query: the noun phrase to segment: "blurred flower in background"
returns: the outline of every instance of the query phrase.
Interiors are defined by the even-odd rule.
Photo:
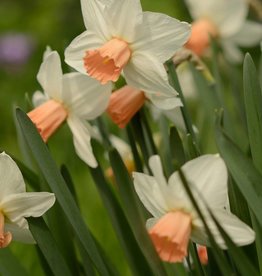
[[[14,73],[20,71],[27,62],[31,56],[34,50],[35,46],[35,41],[32,36],[24,33],[12,32],[7,32],[0,35],[0,67],[8,72]]]

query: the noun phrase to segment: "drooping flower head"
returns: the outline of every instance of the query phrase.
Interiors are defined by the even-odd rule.
[[[35,242],[31,234],[26,218],[29,217],[40,217],[54,204],[55,198],[54,194],[46,192],[26,192],[25,185],[21,172],[14,161],[6,153],[0,153],[0,184],[1,188],[0,199],[0,248],[3,248],[9,245],[12,240],[20,241],[26,243],[33,243]]]
[[[210,36],[213,37],[218,38],[226,56],[231,62],[241,62],[243,55],[238,47],[249,47],[257,45],[262,40],[262,28],[261,24],[251,21],[246,19],[248,11],[248,1],[244,0],[203,0],[199,1],[191,0],[186,0],[190,12],[194,21],[192,25],[192,34],[186,46],[197,54],[200,55],[204,54],[210,43]]]
[[[176,92],[169,84],[167,74],[163,65],[164,62],[173,56],[176,51],[181,48],[188,38],[190,33],[190,26],[186,23],[177,20],[162,14],[149,12],[142,12],[141,4],[139,0],[81,0],[82,11],[85,24],[87,30],[75,39],[65,51],[65,61],[77,70],[98,80],[102,83],[106,83],[110,81],[117,81],[122,71],[128,85],[152,95],[153,100],[157,97],[156,104],[162,103],[159,107],[163,107],[162,101],[165,97],[174,98],[169,103],[169,107],[172,101],[172,108],[181,105]]]
[[[184,187],[178,172],[173,173],[170,177],[167,182],[164,176],[159,156],[152,156],[148,162],[154,176],[150,176],[142,173],[133,173],[135,189],[140,199],[149,212],[154,216],[147,221],[147,226],[153,243],[161,259],[168,262],[181,262],[187,254],[187,249],[189,237],[196,243],[209,246],[209,240],[203,223],[185,191]],[[255,238],[254,231],[229,211],[229,206],[227,184],[227,169],[222,159],[217,155],[205,155],[188,162],[181,168],[191,189],[193,194],[217,243],[221,248],[225,249],[226,245],[219,231],[211,217],[206,207],[207,205],[222,227],[236,244],[240,246],[246,245],[252,243]]]
[[[73,134],[74,146],[79,157],[89,165],[93,167],[97,166],[97,162],[94,158],[90,142],[90,131],[91,127],[86,120],[93,120],[104,112],[108,104],[112,88],[111,83],[102,86],[98,81],[91,78],[80,73],[69,73],[63,75],[59,56],[56,51],[47,51],[44,56],[44,59],[37,76],[39,82],[43,88],[44,94],[37,92],[34,96],[34,101],[42,104],[27,114],[35,124],[39,131],[45,143],[62,123],[66,120]]]

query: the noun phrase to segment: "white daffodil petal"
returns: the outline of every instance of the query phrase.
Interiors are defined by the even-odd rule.
[[[75,38],[66,49],[65,52],[65,62],[72,67],[78,71],[84,74],[86,74],[86,70],[84,66],[84,61],[83,59],[87,50],[96,49],[100,47],[104,44],[105,41],[98,37],[96,33],[92,30],[88,29],[87,30]],[[96,2],[94,1],[88,1],[91,2]]]
[[[117,37],[127,42],[131,42],[134,40],[136,33],[138,27],[141,27],[143,19],[143,15],[141,5],[139,0],[117,0],[119,1],[112,0],[108,0],[105,8],[105,16],[108,20],[107,21],[108,27],[112,36],[113,37]]]
[[[132,160],[132,154],[130,146],[125,141],[114,135],[110,135],[109,139],[112,144],[117,150],[121,156],[123,160],[130,159]]]
[[[15,241],[17,241],[29,244],[34,244],[36,243],[27,225],[27,228],[21,228],[14,224],[6,223],[5,225],[5,229],[6,233],[7,231],[11,232],[12,236],[12,239]]]
[[[237,246],[242,246],[250,244],[255,240],[255,232],[246,224],[234,215],[228,211],[219,209],[220,210],[212,210],[214,215],[221,226]],[[212,218],[209,215],[207,219],[206,217],[206,222],[217,244],[223,249],[227,248],[226,244],[224,240]],[[192,239],[196,242],[201,244],[210,245],[203,223],[201,222],[199,226],[192,228],[194,229],[192,233]]]
[[[179,97],[162,95],[161,93],[152,94],[150,93],[146,93],[146,97],[151,100],[154,105],[158,108],[167,111],[172,110],[177,107],[179,107],[183,105]]]
[[[32,102],[35,108],[36,107],[37,107],[46,102],[49,98],[47,95],[39,91],[38,91],[34,92],[34,93],[32,97]]]
[[[164,110],[163,113],[176,127],[177,128],[185,133],[186,133],[187,130],[186,129],[185,123],[183,118],[182,113],[180,108],[173,108],[175,109],[168,110]]]
[[[203,18],[206,18],[210,20],[215,24],[218,29],[221,36],[226,37],[232,35],[239,30],[244,22],[246,16],[248,11],[248,3],[244,0],[221,0],[217,1],[203,0],[199,1],[191,0],[186,0],[190,12],[193,18],[196,20]]]
[[[217,13],[219,12],[214,10],[214,18],[212,18],[216,23],[219,28],[219,32],[222,37],[227,37],[231,36],[241,29],[242,27],[248,12],[248,4],[246,0],[221,0],[219,1],[214,1],[219,3],[221,8],[221,13]]]
[[[244,55],[238,47],[236,43],[230,39],[228,39],[221,42],[221,45],[223,49],[224,54],[227,60],[232,63],[241,63],[243,60]]]
[[[27,192],[29,193],[23,192],[25,193],[13,194],[6,197],[1,202],[1,208],[10,221],[14,222],[18,221],[22,217],[38,217],[43,215],[48,209],[52,207],[55,201],[55,197],[54,194],[45,192]]]
[[[21,173],[18,167],[15,162],[11,159],[11,157],[3,152],[3,153],[0,154],[0,187],[1,191],[0,196],[0,203],[7,196],[11,194],[16,194],[25,192],[25,185],[22,174]]]
[[[145,51],[158,58],[161,63],[163,63],[173,56],[175,52],[183,46],[188,39],[190,34],[190,25],[185,22],[181,22],[178,20],[163,14],[150,12],[143,12],[143,25],[140,30],[135,41],[131,44],[131,48],[135,51],[137,50],[141,51]]]
[[[96,80],[84,75],[80,73],[71,73],[63,75],[63,91],[62,98],[65,105],[68,109],[69,113],[73,113],[75,115],[84,119],[90,120],[94,119],[103,113],[106,109],[108,105],[112,88],[111,82],[107,83],[109,84],[102,85]]]
[[[181,208],[189,210],[192,209],[192,205],[190,200],[184,188],[184,186],[181,180],[179,173],[176,171],[169,177],[168,182],[168,189],[166,195],[166,201],[168,205],[169,209],[174,209]]]
[[[142,173],[133,173],[134,181],[134,185],[136,192],[138,195],[140,199],[149,212],[155,217],[160,217],[165,214],[168,210],[165,201],[163,194],[162,188],[156,181],[154,177],[146,175]]]
[[[156,58],[145,53],[137,53],[132,56],[130,61],[124,69],[125,78],[128,84],[129,85],[138,89],[143,90],[147,94],[155,94],[159,93],[164,96],[170,97],[174,96],[175,97],[179,94],[171,87],[168,81],[168,77],[163,64],[159,62]]]
[[[93,153],[90,141],[91,139],[89,128],[91,127],[87,122],[74,116],[70,116],[67,120],[69,126],[72,132],[74,145],[77,155],[87,164],[91,167],[97,167],[97,162],[93,154]]]
[[[214,210],[213,212],[218,221],[223,228],[233,241],[236,245],[241,246],[247,245],[252,243],[255,239],[255,232],[246,224],[233,214],[229,212],[222,210]],[[223,241],[220,245],[219,242],[221,241],[219,238],[220,233],[217,238],[215,236],[215,238],[219,245],[223,246],[224,242]],[[212,228],[211,231],[213,230]]]
[[[107,2],[108,1],[98,0],[81,0],[81,7],[84,21],[86,29],[87,29],[91,31],[95,34],[96,34],[97,38],[102,40],[105,41],[109,39],[110,39],[111,35],[108,28],[107,22],[105,19],[105,2]]]
[[[60,100],[62,88],[62,71],[60,58],[57,52],[55,51],[50,52],[52,53],[47,54],[42,63],[40,67],[39,71],[37,75],[37,79],[43,88],[44,92],[51,98],[55,99]]]
[[[219,155],[203,155],[186,163],[186,164],[182,166],[182,170],[184,173],[186,178],[201,194],[204,199],[208,205],[214,208],[223,208],[227,205],[228,201],[227,191],[227,170],[224,162]],[[172,175],[169,181],[172,182]]]
[[[262,39],[262,24],[254,22],[247,20],[246,21],[241,28],[238,33],[236,33],[233,37],[229,38],[233,41],[238,45],[244,47],[251,47],[259,44]]]
[[[155,177],[156,180],[160,187],[167,188],[167,182],[163,172],[162,164],[159,156],[158,155],[154,155],[149,158],[149,165],[154,177]]]

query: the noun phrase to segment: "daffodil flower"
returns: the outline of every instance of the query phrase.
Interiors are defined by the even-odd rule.
[[[122,72],[127,84],[146,93],[150,99],[160,108],[173,108],[181,105],[177,92],[169,85],[168,78],[163,63],[174,55],[177,50],[182,47],[189,37],[190,31],[190,25],[162,14],[150,12],[142,12],[141,4],[139,0],[81,0],[81,5],[86,31],[74,39],[65,52],[65,61],[76,70],[99,80],[102,84],[112,81],[116,82]]]
[[[154,216],[147,221],[149,233],[157,251],[162,260],[170,262],[181,262],[187,254],[187,249],[189,237],[196,243],[209,246],[209,240],[204,225],[187,194],[181,180],[178,172],[174,172],[170,177],[167,182],[164,176],[161,163],[159,156],[155,155],[150,158],[149,164],[154,176],[151,176],[137,172],[133,174],[135,189],[140,199],[149,212]],[[207,208],[208,207],[226,232],[237,245],[241,246],[249,244],[253,242],[255,238],[254,231],[230,212],[229,207],[227,184],[227,169],[222,159],[217,155],[204,155],[186,163],[181,168],[205,219],[217,243],[223,250],[227,247],[219,231],[211,217]]]
[[[26,192],[25,185],[21,172],[14,161],[4,152],[0,154],[0,184],[1,188],[0,199],[0,248],[3,248],[9,245],[12,240],[14,240],[26,243],[35,243],[26,220],[27,217],[40,217],[54,204],[55,198],[54,194],[46,192]]]
[[[218,38],[224,51],[225,55],[229,61],[236,62],[242,62],[243,55],[239,48],[240,47],[251,47],[257,45],[262,39],[262,25],[260,24],[246,19],[248,12],[248,1],[244,0],[203,0],[199,1],[191,0],[186,0],[190,12],[194,21],[192,25],[192,34],[186,46],[191,49],[199,55],[203,54],[209,45],[209,36]]]
[[[98,81],[91,78],[80,73],[69,73],[63,75],[59,56],[56,51],[47,51],[44,56],[44,59],[37,76],[39,82],[43,88],[44,94],[37,92],[34,97],[34,101],[42,104],[27,114],[38,129],[45,143],[50,136],[54,133],[61,124],[66,120],[73,134],[74,146],[79,157],[91,167],[96,167],[97,163],[92,151],[90,142],[91,138],[90,134],[91,126],[86,120],[93,120],[104,112],[108,104],[112,87],[111,83],[102,86]]]

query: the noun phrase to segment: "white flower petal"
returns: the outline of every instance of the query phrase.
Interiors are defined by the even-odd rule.
[[[69,126],[72,132],[74,145],[77,155],[87,164],[91,167],[97,167],[97,162],[93,154],[93,153],[90,141],[91,139],[90,132],[90,128],[91,126],[85,121],[74,116],[70,116],[67,120]]]
[[[192,16],[195,20],[202,18],[207,18],[210,20],[218,27],[220,35],[223,37],[227,37],[232,35],[238,31],[241,27],[246,17],[248,10],[248,5],[246,0],[218,0],[220,1],[214,0],[203,0],[199,1],[191,0],[186,0],[190,12]]]
[[[218,221],[221,226],[237,246],[242,246],[250,244],[255,240],[255,232],[246,224],[233,214],[225,210],[212,210],[214,215]],[[206,222],[211,231],[214,238],[218,245],[223,249],[227,248],[226,244],[221,235],[219,230],[210,216],[206,217]],[[192,239],[196,242],[201,244],[210,245],[205,229],[201,222],[201,226],[195,227],[192,233]]]
[[[221,41],[221,45],[223,49],[224,54],[227,60],[232,63],[241,63],[243,60],[244,56],[240,49],[238,47],[235,42],[230,39],[225,39],[227,40]]]
[[[161,160],[159,156],[158,155],[154,155],[149,158],[149,165],[155,179],[159,185],[159,186],[164,188],[164,190],[167,186],[167,182],[165,177],[163,171]]]
[[[236,245],[241,246],[247,245],[252,243],[255,239],[255,234],[253,230],[246,224],[233,214],[226,211],[220,210],[214,210],[214,215],[223,228],[233,241]],[[217,240],[218,244],[219,242],[219,238],[215,240]],[[222,246],[223,244],[224,243],[220,244]]]
[[[132,160],[132,154],[130,146],[125,141],[114,135],[110,135],[109,139],[112,144],[117,150],[121,156],[123,160],[128,160],[128,159]]]
[[[214,208],[223,208],[228,205],[227,186],[227,170],[224,162],[219,155],[203,155],[186,163],[186,164],[182,166],[182,170],[184,173],[186,178],[190,183],[192,185],[196,187],[197,191],[199,191],[208,205]],[[170,182],[172,182],[172,175],[170,178]]]
[[[177,128],[185,133],[187,132],[186,128],[182,114],[181,109],[179,108],[173,108],[175,109],[168,110],[164,110],[163,113],[174,125]]]
[[[173,96],[170,97],[170,96],[163,95],[159,93],[155,94],[151,94],[147,93],[146,95],[148,99],[150,99],[155,106],[160,109],[167,111],[172,110],[175,108],[183,105],[180,99],[180,98]]]
[[[108,40],[111,36],[109,30],[107,21],[105,19],[105,2],[107,2],[108,1],[98,0],[81,0],[81,6],[84,22],[87,30],[89,30],[96,34],[97,38],[104,41]]]
[[[124,69],[124,73],[126,81],[129,85],[136,88],[145,91],[146,95],[151,94],[158,94],[162,96],[171,97],[175,97],[179,94],[171,87],[168,81],[168,77],[163,64],[159,62],[156,58],[145,53],[134,53],[130,61]]]
[[[35,108],[36,107],[37,107],[46,102],[49,98],[47,95],[39,91],[38,91],[34,92],[34,93],[32,97],[32,102]]]
[[[10,231],[12,234],[12,239],[15,241],[24,242],[22,243],[32,244],[36,243],[27,225],[27,228],[23,228],[19,227],[18,226],[14,224],[6,223],[5,226],[5,231]]]
[[[191,70],[190,69],[190,63],[188,62],[184,62],[178,66],[176,70],[178,79],[181,87],[182,89],[183,94],[186,99],[196,99],[198,95],[193,75]]]
[[[0,196],[0,202],[7,196],[11,194],[16,194],[25,192],[25,185],[22,174],[21,173],[18,167],[11,157],[3,152],[3,153],[0,154],[0,187],[1,191]]]
[[[143,15],[143,25],[142,25],[135,41],[131,44],[131,48],[135,51],[144,51],[148,52],[153,56],[157,57],[161,63],[163,63],[173,56],[175,52],[183,46],[188,39],[190,34],[190,25],[185,22],[181,22],[178,20],[163,14],[150,12],[144,12]]]
[[[65,52],[65,62],[72,67],[78,71],[84,74],[86,74],[86,70],[84,66],[84,62],[83,59],[87,50],[94,49],[96,49],[102,46],[105,42],[105,41],[98,37],[96,33],[92,30],[88,29],[87,30],[75,38],[66,49]],[[96,2],[94,1],[88,1],[91,2]]]
[[[44,92],[51,98],[55,99],[60,100],[62,88],[62,71],[60,58],[57,52],[55,51],[50,52],[52,53],[47,54],[42,63],[40,67],[39,71],[37,75],[37,79],[43,88]]]
[[[262,39],[262,24],[250,21],[247,20],[242,26],[238,33],[236,33],[233,37],[229,38],[236,43],[238,45],[244,47],[251,47],[259,44]]]
[[[22,217],[38,217],[43,215],[48,209],[52,207],[55,201],[55,197],[54,194],[45,192],[23,192],[25,193],[13,194],[6,197],[1,202],[1,208],[6,216],[10,221],[14,222],[18,221]]]
[[[107,20],[108,27],[112,36],[113,37],[117,37],[127,42],[132,42],[135,37],[137,28],[142,24],[143,19],[143,15],[141,5],[139,0],[120,0],[116,1],[114,0],[110,0],[106,2],[105,11],[105,17]]]
[[[111,82],[105,85],[101,85],[98,81],[80,73],[71,73],[63,75],[63,90],[62,99],[66,106],[69,110],[69,112],[84,119],[90,120],[94,119],[103,113],[106,109],[108,105],[112,88]]]
[[[133,172],[134,181],[134,185],[136,192],[138,195],[140,199],[148,211],[155,217],[160,217],[165,214],[168,210],[167,205],[166,207],[165,199],[163,195],[162,187],[156,181],[154,177],[146,175],[147,174],[139,173],[135,172],[134,174]]]

